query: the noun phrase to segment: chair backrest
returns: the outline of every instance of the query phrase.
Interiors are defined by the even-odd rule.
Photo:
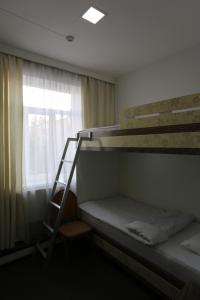
[[[77,220],[78,218],[78,211],[77,198],[75,194],[71,191],[69,191],[68,197],[66,203],[64,211],[63,218],[69,220],[69,221],[73,220]],[[52,200],[54,202],[60,205],[63,196],[64,190],[59,190],[54,196]]]

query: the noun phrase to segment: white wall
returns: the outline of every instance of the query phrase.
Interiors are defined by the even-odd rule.
[[[91,200],[95,200],[114,196],[119,194],[119,153],[115,152],[92,152],[88,151],[86,152],[82,151],[80,155],[77,166],[77,190],[78,202],[80,203]]]
[[[147,203],[166,208],[171,208],[194,214],[200,221],[200,187],[199,183],[200,177],[200,156],[162,154],[164,155],[152,154],[123,153],[121,156],[120,181],[120,189],[121,193],[134,199]]]
[[[200,92],[200,45],[184,51],[176,55],[169,57],[166,59],[150,65],[145,68],[118,78],[117,83],[117,97],[119,110],[137,104],[141,104],[174,97]]]
[[[166,207],[171,207],[178,208],[184,211],[193,212],[200,218],[200,191],[199,187],[200,173],[200,158],[199,156],[146,154],[123,154],[121,160],[121,166],[120,170],[121,180],[121,187],[120,189],[122,193],[142,201]],[[117,94],[119,109],[127,107],[188,94],[200,92],[200,46],[193,48],[171,57],[148,66],[141,70],[129,74],[118,79],[117,88]]]

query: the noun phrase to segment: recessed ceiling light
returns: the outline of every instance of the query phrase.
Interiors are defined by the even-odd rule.
[[[90,7],[82,16],[83,19],[85,19],[90,22],[94,24],[95,24],[101,20],[105,15],[106,14],[102,12],[93,7]]]

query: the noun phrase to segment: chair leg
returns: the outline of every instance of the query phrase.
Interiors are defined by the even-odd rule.
[[[92,232],[91,232],[87,234],[87,238],[89,242],[90,250],[93,251],[94,251],[95,247],[94,240],[93,241],[93,236]]]
[[[64,258],[66,263],[70,262],[69,261],[70,256],[69,251],[69,244],[67,240],[68,239],[64,239],[63,243],[64,245]]]

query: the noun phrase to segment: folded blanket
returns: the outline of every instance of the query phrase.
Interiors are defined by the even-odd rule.
[[[172,212],[167,215],[162,217],[155,218],[154,220],[150,221],[137,220],[133,222],[129,223],[125,226],[134,237],[135,238],[146,244],[151,245],[155,245],[164,241],[165,241],[171,236],[178,232],[184,228],[194,220],[194,217],[190,215],[181,213],[179,212]]]
[[[162,242],[166,240],[167,240],[168,237],[165,232],[158,227],[155,226],[151,224],[140,221],[134,221],[134,222],[127,224],[126,227],[129,231],[129,232],[133,234],[136,239],[139,240],[148,245],[154,245]]]
[[[188,250],[198,255],[200,255],[200,234],[198,234],[194,236],[189,239],[182,242],[181,245],[182,246]]]

